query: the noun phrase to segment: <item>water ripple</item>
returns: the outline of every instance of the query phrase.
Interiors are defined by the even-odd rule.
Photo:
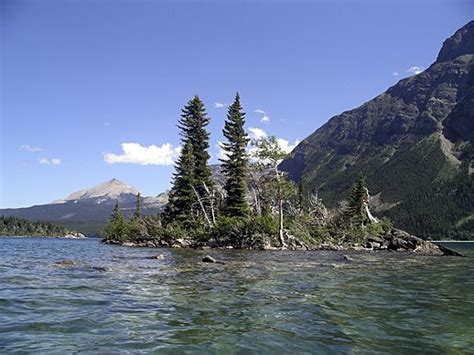
[[[181,352],[220,353],[250,352],[257,353],[297,353],[335,352],[347,353],[426,352],[468,352],[474,348],[474,284],[472,254],[467,258],[448,258],[411,256],[392,253],[350,253],[349,261],[338,252],[278,252],[212,251],[213,256],[227,263],[222,265],[200,263],[204,251],[176,250],[159,250],[164,259],[149,259],[145,258],[158,252],[154,249],[136,249],[102,245],[96,240],[56,240],[25,238],[0,238],[0,353],[21,352],[64,353],[74,352],[117,353]],[[74,259],[74,265],[64,266],[55,263],[64,259]]]

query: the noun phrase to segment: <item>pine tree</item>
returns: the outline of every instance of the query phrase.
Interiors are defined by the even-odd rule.
[[[213,185],[211,170],[208,163],[210,156],[208,152],[209,146],[209,133],[206,128],[210,121],[206,113],[204,105],[200,98],[196,95],[182,110],[181,118],[178,125],[181,130],[181,134],[183,138],[184,143],[189,141],[192,147],[192,153],[194,157],[194,186],[198,194],[202,197],[207,196],[206,186],[210,190]]]
[[[120,241],[124,241],[128,236],[128,231],[127,224],[120,210],[118,202],[116,202],[113,211],[112,215],[108,224],[105,229],[105,238],[111,240]]]
[[[361,173],[357,182],[353,186],[349,195],[348,201],[347,214],[352,224],[362,225],[367,222],[367,215],[364,209],[367,198],[367,190],[365,178]]]
[[[248,215],[249,211],[249,205],[247,200],[248,162],[248,156],[246,152],[246,148],[249,142],[249,139],[244,129],[245,119],[245,114],[242,110],[239,93],[237,93],[233,104],[229,107],[227,117],[223,131],[223,135],[227,138],[227,142],[223,143],[222,147],[226,155],[226,159],[222,159],[222,167],[226,180],[224,188],[226,192],[225,207],[225,214],[232,217],[243,217]]]
[[[195,169],[195,160],[191,143],[188,139],[185,143],[175,167],[176,171],[173,175],[173,185],[169,196],[169,200],[163,215],[165,223],[169,223],[174,220],[183,221],[192,217],[193,208],[197,200],[193,187],[195,184],[195,177],[194,173]]]
[[[136,197],[136,206],[134,214],[134,218],[136,219],[140,219],[141,217],[141,200],[140,202],[141,197],[139,191]]]

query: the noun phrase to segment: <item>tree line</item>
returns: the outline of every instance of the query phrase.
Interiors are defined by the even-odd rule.
[[[8,216],[0,216],[0,235],[7,236],[38,236],[57,237],[61,237],[70,234],[66,228],[51,223],[43,222],[35,222],[16,217]]]

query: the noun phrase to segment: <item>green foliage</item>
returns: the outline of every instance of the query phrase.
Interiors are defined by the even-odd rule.
[[[136,207],[134,213],[134,218],[136,219],[140,219],[141,217],[141,197],[139,192],[136,197]]]
[[[70,233],[66,228],[53,224],[45,222],[35,222],[15,217],[10,217],[0,216],[0,235],[9,236],[36,236],[59,237],[64,236]]]
[[[270,216],[260,216],[251,218],[231,217],[222,216],[217,219],[215,227],[211,231],[214,239],[218,242],[219,246],[230,246],[238,248],[263,249],[265,245],[275,245],[278,232],[278,221],[274,218]]]
[[[168,203],[165,209],[164,218],[165,224],[170,223],[175,220],[182,221],[190,220],[197,215],[202,213],[201,209],[196,208],[197,194],[202,198],[208,195],[208,189],[212,189],[213,184],[211,171],[208,162],[210,156],[208,152],[209,144],[209,132],[205,129],[209,122],[209,118],[206,113],[203,102],[196,95],[182,110],[181,118],[178,125],[181,132],[183,147],[180,157],[176,164],[176,171],[173,176],[173,186],[171,190]],[[209,199],[203,199],[203,203],[207,209],[210,203]]]
[[[206,128],[211,119],[207,116],[204,105],[200,98],[196,95],[182,110],[181,118],[178,125],[181,130],[183,144],[189,141],[192,147],[192,152],[194,159],[194,178],[196,183],[195,187],[200,196],[205,196],[206,192],[203,184],[206,184],[209,189],[213,186],[212,174],[208,162],[210,156],[208,152],[209,146],[209,133]]]
[[[193,210],[197,199],[193,187],[196,184],[194,171],[195,165],[195,159],[191,142],[188,139],[185,143],[175,167],[176,171],[173,176],[173,185],[169,195],[169,201],[165,208],[163,216],[165,224],[174,221],[172,220],[184,221],[192,218]]]
[[[226,192],[225,207],[225,215],[233,217],[243,217],[248,215],[250,211],[247,199],[247,193],[248,189],[247,185],[248,177],[248,158],[246,150],[249,139],[244,129],[245,119],[245,115],[242,111],[239,94],[237,92],[234,103],[229,108],[223,134],[227,138],[227,142],[221,144],[227,158],[222,161],[223,172],[226,178],[224,189]]]
[[[391,229],[393,225],[389,219],[384,219],[378,223],[372,223],[365,225],[353,224],[344,228],[337,227],[333,226],[333,234],[337,233],[341,235],[343,243],[365,245],[369,237],[374,236],[380,236]]]
[[[111,240],[123,242],[128,240],[130,230],[129,225],[124,218],[120,210],[118,202],[117,202],[114,207],[112,215],[109,222],[105,228],[104,233],[104,238],[107,240]]]
[[[301,213],[288,219],[287,227],[291,235],[293,235],[307,244],[312,245],[320,243],[328,239],[329,235],[329,231],[327,227],[321,224],[312,216],[305,213]]]
[[[367,214],[364,207],[368,204],[368,196],[365,178],[361,173],[357,182],[353,186],[348,198],[348,205],[346,211],[349,222],[357,226],[361,225],[365,225],[368,221]]]

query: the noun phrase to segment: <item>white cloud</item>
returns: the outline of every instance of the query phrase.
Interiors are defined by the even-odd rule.
[[[268,134],[262,129],[261,128],[249,127],[248,129],[250,138],[253,139],[258,139],[263,138],[268,136]]]
[[[265,115],[266,113],[266,112],[260,109],[257,109],[253,112]]]
[[[61,164],[61,160],[57,158],[51,158],[53,159],[45,158],[41,158],[39,161],[40,164],[51,165],[59,165]]]
[[[260,119],[262,121],[260,122],[267,123],[270,121],[270,117],[271,116],[265,115]]]
[[[216,102],[214,104],[214,108],[221,108],[225,107],[225,104],[224,103]]]
[[[424,68],[422,67],[417,66],[414,66],[410,67],[407,71],[408,73],[417,75],[418,74],[424,71]]]
[[[289,141],[285,139],[281,138],[278,138],[277,141],[281,149],[287,153],[289,153],[299,144],[299,140],[296,140],[292,146]]]
[[[104,161],[109,164],[120,163],[127,163],[145,165],[172,165],[174,161],[179,155],[181,148],[179,147],[174,147],[169,143],[162,144],[161,146],[151,145],[147,147],[143,146],[138,143],[121,143],[123,154],[118,155],[113,153],[104,153]]]
[[[42,148],[28,145],[28,144],[24,145],[19,146],[19,149],[23,151],[32,152],[39,152],[43,150]]]
[[[394,76],[399,76],[399,73],[396,71],[391,74]]]
[[[282,150],[288,153],[289,153],[298,145],[300,141],[298,140],[295,141],[294,144],[290,144],[290,141],[286,139],[282,138],[277,138],[277,142]],[[266,131],[260,128],[250,127],[248,129],[250,138],[255,139],[265,138],[269,136],[268,135]],[[250,147],[249,150],[250,154],[253,150],[254,152],[255,147]]]

